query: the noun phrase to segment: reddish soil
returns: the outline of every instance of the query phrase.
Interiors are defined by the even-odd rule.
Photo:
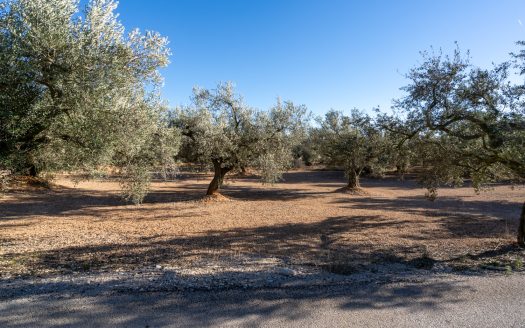
[[[298,171],[285,174],[285,182],[271,186],[263,185],[253,178],[228,179],[223,189],[224,199],[202,199],[211,176],[203,175],[188,175],[173,182],[155,182],[143,205],[137,206],[126,204],[118,197],[118,183],[93,181],[76,184],[65,178],[54,181],[51,189],[25,188],[9,192],[0,199],[0,278],[24,275],[43,275],[91,270],[126,270],[145,265],[190,266],[213,262],[226,266],[224,259],[246,256],[282,259],[288,263],[300,265],[325,265],[329,263],[343,263],[364,269],[369,263],[388,262],[406,262],[427,258],[466,267],[495,259],[513,261],[523,259],[525,253],[514,246],[517,221],[525,194],[523,189],[500,185],[477,195],[471,187],[441,189],[438,199],[432,202],[424,198],[425,191],[413,181],[398,181],[394,178],[376,179],[363,179],[362,186],[366,193],[355,195],[335,192],[346,184],[342,173],[331,171]]]

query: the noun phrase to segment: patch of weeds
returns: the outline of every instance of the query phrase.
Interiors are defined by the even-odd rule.
[[[342,275],[350,275],[356,273],[360,271],[358,266],[353,265],[347,262],[335,262],[333,263],[325,264],[321,266],[322,269],[327,272]]]
[[[48,178],[50,177],[24,177],[20,179],[29,186],[37,188],[50,189],[52,188],[51,179]]]
[[[477,269],[473,266],[472,266],[464,264],[456,264],[451,266],[451,269],[456,272],[468,271],[470,270]]]
[[[511,263],[506,263],[499,261],[494,260],[492,261],[483,263],[478,266],[483,269],[499,271],[503,272],[507,274],[511,274],[513,271],[513,267]]]
[[[468,254],[461,255],[454,260],[461,262],[466,262],[470,260],[472,256],[471,254],[467,253]]]
[[[485,263],[485,265],[497,267],[500,267],[504,265],[500,262],[496,260],[492,260],[494,261],[491,261],[487,263]]]
[[[515,259],[512,264],[513,268],[517,270],[521,270],[523,268],[524,264],[522,259]]]
[[[54,269],[64,273],[83,272],[93,271],[97,270],[106,264],[107,264],[104,260],[104,258],[100,258],[93,254],[87,254],[79,258],[70,258],[72,257],[58,259],[57,261],[54,261],[53,266]]]
[[[87,262],[83,262],[85,263],[82,263],[82,270],[86,272],[86,271],[90,271],[91,267],[91,263]]]
[[[416,268],[418,269],[431,270],[436,262],[436,261],[425,254],[422,257],[411,260],[407,262],[407,264]]]
[[[434,264],[438,262],[429,256],[428,252],[424,251],[421,256],[415,258],[409,259],[404,258],[398,255],[390,253],[383,254],[379,259],[373,259],[371,263],[397,263],[402,264],[419,269],[429,270],[433,268]]]

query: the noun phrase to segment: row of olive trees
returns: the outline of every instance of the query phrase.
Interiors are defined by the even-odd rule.
[[[469,63],[469,57],[456,50],[452,56],[423,53],[424,62],[406,74],[411,83],[402,89],[406,94],[403,98],[394,101],[394,114],[379,113],[374,119],[361,112],[354,110],[347,116],[341,112],[331,111],[312,129],[308,140],[322,162],[343,167],[348,178],[347,189],[354,190],[359,188],[359,177],[365,170],[377,174],[388,168],[396,168],[401,177],[411,165],[418,165],[419,180],[428,190],[427,196],[434,200],[441,185],[461,185],[467,178],[477,191],[493,182],[504,181],[515,183],[523,183],[525,179],[525,84],[521,81],[525,72],[525,49],[512,55],[508,61],[489,69],[478,68]],[[518,243],[525,246],[525,203],[519,220]],[[525,46],[525,42],[519,42],[519,46]]]
[[[303,139],[311,140],[310,150],[319,154],[323,163],[343,167],[349,178],[349,189],[359,188],[359,178],[364,170],[381,170],[389,164],[387,155],[393,153],[382,132],[368,115],[355,111],[348,117],[338,112],[329,112],[323,121],[306,136],[308,117],[305,107],[279,101],[268,111],[258,111],[245,104],[240,96],[235,94],[231,84],[221,84],[214,90],[196,89],[190,105],[169,114],[158,95],[161,79],[158,69],[168,64],[169,51],[166,40],[155,33],[142,34],[135,30],[127,35],[115,15],[116,3],[111,0],[92,0],[83,11],[75,0],[10,0],[0,3],[0,106],[0,171],[36,175],[40,172],[67,171],[93,173],[102,168],[114,168],[121,180],[126,198],[139,204],[147,192],[152,170],[171,168],[182,144],[185,160],[212,164],[214,175],[207,193],[217,193],[227,172],[248,167],[257,168],[264,182],[276,182],[292,162],[294,151]]]
[[[452,57],[424,54],[424,62],[410,71],[407,78],[412,82],[403,89],[407,96],[394,102],[394,115],[380,113],[374,118],[358,110],[351,111],[349,115],[332,110],[309,127],[305,107],[280,102],[268,112],[258,112],[245,105],[240,97],[235,95],[230,84],[221,85],[215,90],[195,90],[192,105],[178,110],[173,121],[184,137],[183,143],[191,149],[194,161],[207,161],[213,164],[215,175],[208,189],[208,195],[218,191],[226,173],[249,166],[258,168],[264,181],[275,182],[290,164],[295,150],[299,149],[299,155],[309,154],[310,160],[316,155],[321,163],[343,167],[348,179],[346,190],[357,191],[360,187],[359,178],[365,172],[379,175],[389,168],[395,168],[401,178],[411,165],[420,166],[419,180],[428,190],[429,199],[435,198],[439,187],[445,185],[458,185],[468,178],[477,190],[492,182],[504,180],[521,184],[525,178],[525,85],[510,78],[513,68],[518,68],[521,75],[525,73],[525,50],[513,55],[509,61],[490,69],[477,68],[470,64],[467,58],[457,50]],[[518,243],[525,246],[525,207],[524,203],[518,231]]]
[[[6,173],[36,175],[40,172],[74,171],[91,174],[103,169],[112,168],[120,179],[125,197],[139,204],[146,194],[153,171],[160,167],[165,171],[171,169],[182,142],[191,153],[193,161],[212,163],[215,175],[208,189],[208,194],[217,193],[228,171],[250,166],[258,168],[265,182],[275,182],[292,161],[292,147],[304,126],[306,109],[288,102],[279,101],[268,111],[258,111],[246,105],[229,84],[221,84],[214,90],[195,90],[191,105],[169,113],[158,95],[162,80],[158,69],[168,64],[169,51],[166,39],[150,32],[143,34],[136,30],[126,34],[115,13],[116,3],[112,0],[91,0],[83,11],[76,0],[8,0],[0,3],[0,175],[3,180]]]
[[[332,110],[311,126],[305,107],[279,101],[269,111],[260,111],[248,106],[229,84],[219,84],[215,90],[195,89],[191,104],[169,112],[158,95],[162,80],[158,69],[168,64],[169,51],[166,39],[150,32],[143,34],[136,30],[126,34],[115,13],[116,3],[112,0],[91,0],[82,12],[76,0],[6,0],[0,4],[0,177],[6,173],[35,175],[42,171],[70,171],[92,173],[104,168],[112,168],[121,180],[125,197],[139,204],[147,192],[152,171],[172,169],[181,145],[186,160],[209,164],[215,173],[207,192],[211,196],[219,191],[226,174],[249,167],[256,168],[263,181],[276,182],[291,164],[294,155],[342,167],[348,178],[348,190],[358,190],[359,178],[364,172],[380,174],[388,168],[396,168],[402,177],[411,164],[423,167],[420,179],[428,189],[431,198],[436,196],[438,187],[444,184],[459,184],[466,178],[472,179],[475,188],[503,179],[520,183],[525,177],[525,85],[510,78],[513,68],[525,74],[525,51],[514,54],[509,61],[490,69],[475,68],[457,50],[451,58],[437,54],[425,55],[423,63],[411,70],[407,76],[411,82],[404,90],[407,96],[394,102],[394,115],[380,114],[373,117],[354,109],[349,115]],[[525,243],[525,204],[517,239],[521,245]]]

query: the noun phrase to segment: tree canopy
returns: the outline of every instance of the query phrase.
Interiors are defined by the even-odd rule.
[[[177,134],[167,130],[164,107],[158,92],[162,80],[158,69],[168,64],[169,51],[166,39],[154,32],[140,33],[137,29],[126,34],[114,11],[117,5],[113,0],[92,0],[82,12],[76,0],[7,0],[0,4],[0,167],[15,173],[36,173],[42,170],[78,170],[90,172],[104,165],[120,168],[121,178],[128,197],[138,203],[143,197],[151,166],[172,157],[178,147]]]
[[[181,130],[191,158],[195,161],[206,162],[213,165],[215,174],[206,194],[211,195],[219,191],[225,175],[230,171],[249,166],[258,169],[263,181],[270,183],[278,181],[282,173],[292,162],[292,149],[294,145],[294,137],[303,126],[306,110],[304,106],[297,106],[290,102],[279,102],[268,111],[259,111],[246,105],[241,97],[235,94],[232,83],[220,84],[213,90],[195,88],[191,106],[179,108],[176,112],[173,124]]]
[[[347,189],[354,190],[360,188],[360,177],[365,169],[377,172],[381,172],[387,164],[387,145],[381,132],[377,127],[370,116],[358,110],[353,109],[349,116],[345,115],[341,112],[332,110],[327,113],[324,118],[320,120],[320,127],[314,130],[314,139],[317,147],[322,159],[326,164],[340,166],[343,168],[348,179],[348,184]]]
[[[269,110],[258,110],[248,105],[229,83],[219,84],[214,90],[195,88],[189,105],[170,112],[159,94],[163,79],[158,70],[168,64],[170,53],[167,39],[154,32],[126,31],[115,13],[117,3],[112,0],[91,0],[82,11],[77,0],[6,0],[0,3],[0,188],[9,175],[26,174],[37,175],[41,172],[70,172],[91,174],[102,171],[117,175],[127,199],[139,204],[146,195],[153,171],[168,172],[174,165],[180,146],[183,150],[179,159],[206,164],[213,168],[214,176],[207,190],[208,195],[218,194],[224,179],[229,172],[251,167],[256,169],[264,182],[276,183],[295,158],[310,164],[316,161],[344,168],[348,181],[347,190],[358,190],[363,172],[381,173],[394,166],[402,177],[412,163],[419,165],[421,170],[420,180],[428,190],[428,198],[435,199],[439,187],[445,184],[460,184],[469,178],[477,190],[493,181],[525,182],[525,42],[517,42],[522,48],[507,61],[487,69],[476,67],[469,62],[469,57],[457,50],[450,56],[437,52],[423,52],[423,62],[407,73],[409,84],[403,88],[406,96],[394,101],[394,114],[380,114],[374,118],[356,109],[349,114],[332,110],[311,127],[306,108],[280,99]],[[525,246],[525,207],[524,203],[517,241]]]
[[[525,112],[523,104],[524,84],[514,84],[509,78],[513,66],[523,68],[523,64],[518,61],[509,61],[489,69],[481,69],[470,64],[467,56],[456,50],[453,56],[424,53],[424,62],[410,71],[407,76],[412,83],[402,89],[407,93],[405,97],[395,102],[395,107],[405,119],[392,118],[385,125],[387,129],[394,131],[408,138],[418,138],[423,146],[419,152],[425,163],[426,170],[422,180],[429,191],[429,197],[435,197],[439,186],[443,184],[460,184],[466,178],[472,179],[473,186],[478,189],[487,183],[504,179],[521,183],[525,178]],[[525,236],[525,219],[522,215],[519,231],[518,242],[523,245]],[[522,52],[514,58],[523,59]]]

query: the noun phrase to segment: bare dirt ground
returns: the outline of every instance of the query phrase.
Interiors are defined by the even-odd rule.
[[[245,270],[277,267],[283,265],[320,268],[329,272],[346,274],[371,269],[378,263],[401,263],[423,269],[431,267],[436,263],[445,264],[454,270],[475,269],[486,265],[521,271],[525,253],[514,246],[517,221],[525,194],[525,190],[500,184],[489,191],[477,194],[469,187],[441,189],[437,200],[431,202],[424,198],[424,190],[413,181],[400,182],[393,178],[362,180],[367,195],[352,195],[334,192],[345,184],[341,171],[296,171],[285,174],[285,181],[273,186],[262,185],[253,178],[228,179],[222,193],[229,198],[218,201],[201,199],[211,178],[207,175],[189,174],[173,182],[155,182],[143,206],[126,205],[118,196],[118,183],[93,181],[76,184],[65,178],[58,179],[52,189],[22,189],[11,191],[0,199],[0,278],[61,275],[82,272],[121,272],[143,267],[171,267],[190,274],[199,270],[220,273],[236,267]]]

